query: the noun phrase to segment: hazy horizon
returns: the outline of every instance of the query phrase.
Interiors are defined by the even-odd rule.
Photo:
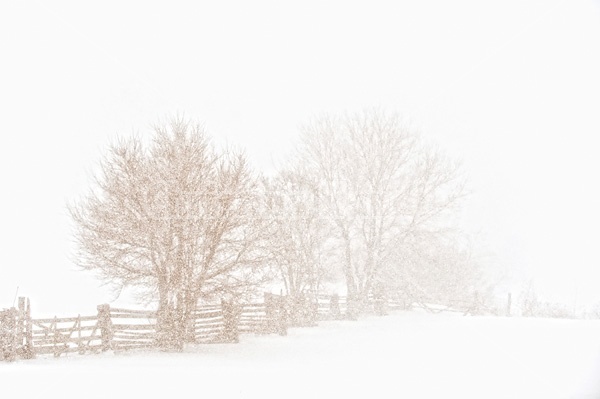
[[[0,307],[11,306],[17,285],[20,295],[31,297],[34,311],[63,313],[66,308],[106,302],[111,297],[90,274],[77,271],[70,259],[72,235],[66,204],[82,196],[91,187],[90,172],[116,137],[149,134],[153,123],[177,114],[202,122],[217,144],[230,143],[245,149],[257,169],[270,174],[292,150],[302,124],[322,113],[341,113],[376,107],[405,116],[423,136],[453,158],[461,159],[472,190],[461,217],[465,230],[478,236],[492,266],[510,275],[500,290],[518,295],[524,282],[533,279],[541,297],[578,306],[600,302],[600,263],[596,248],[600,218],[595,137],[600,131],[600,1],[509,1],[496,4],[471,1],[418,3],[400,2],[305,2],[292,6],[266,1],[248,3],[231,1],[193,7],[178,1],[162,6],[141,3],[104,2],[95,7],[72,1],[3,3],[0,7],[0,48],[1,125],[5,133],[0,152],[1,196]]]

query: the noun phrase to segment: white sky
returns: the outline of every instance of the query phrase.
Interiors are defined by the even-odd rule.
[[[482,2],[304,1],[292,6],[274,1],[222,1],[200,6],[181,1],[161,2],[105,1],[93,6],[74,1],[7,1],[0,3],[0,126],[3,130],[0,158],[0,307],[11,305],[17,285],[21,294],[31,297],[35,311],[63,313],[80,305],[94,313],[94,305],[110,299],[90,276],[76,270],[69,258],[71,234],[65,205],[89,188],[89,173],[109,143],[117,136],[151,132],[148,125],[178,112],[202,121],[218,142],[227,141],[245,148],[258,167],[268,171],[291,149],[300,125],[315,114],[379,106],[409,116],[427,137],[464,162],[474,193],[463,216],[468,227],[483,234],[499,265],[520,277],[535,276],[538,290],[564,300],[600,300],[600,265],[597,241],[600,221],[597,144],[600,122],[600,2],[591,0]]]

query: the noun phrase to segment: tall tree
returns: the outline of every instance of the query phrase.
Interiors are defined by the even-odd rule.
[[[258,213],[259,198],[256,179],[250,171],[244,155],[230,152],[219,153],[210,145],[207,135],[200,126],[181,119],[172,119],[170,123],[155,126],[153,142],[147,147],[138,139],[124,140],[112,146],[101,164],[101,172],[96,178],[96,186],[88,195],[69,208],[76,227],[75,238],[78,244],[78,263],[82,268],[98,272],[100,277],[117,288],[133,286],[158,302],[158,328],[159,344],[166,348],[181,349],[192,314],[198,301],[240,294],[262,282],[261,217]]]
[[[319,177],[323,203],[327,208],[334,226],[351,310],[357,313],[367,299],[383,269],[391,264],[390,256],[402,240],[420,230],[431,228],[462,196],[463,186],[456,166],[434,151],[423,145],[413,130],[403,123],[400,117],[377,110],[371,110],[341,117],[325,115],[305,126],[302,151],[305,160]]]

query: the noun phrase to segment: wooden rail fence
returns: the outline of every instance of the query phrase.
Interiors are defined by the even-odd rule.
[[[157,346],[157,312],[153,311],[112,308],[108,305],[98,305],[96,315],[91,315],[71,317],[38,319],[31,318],[29,299],[19,297],[19,307],[0,311],[0,360],[10,361],[19,358],[32,358],[38,355],[53,355],[57,357],[69,353],[97,353],[108,350],[121,351],[152,348]],[[202,306],[194,310],[186,336],[188,343],[214,343],[239,342],[239,333],[257,333],[261,334],[278,333],[283,335],[287,333],[285,302],[283,297],[266,293],[264,303],[235,304],[223,301],[222,304]]]
[[[61,318],[32,319],[29,299],[20,297],[18,307],[0,311],[0,360],[30,359],[38,355],[53,355],[57,357],[69,353],[97,353],[109,350],[122,351],[157,347],[157,312],[153,311],[112,308],[108,305],[98,305],[96,315],[91,315]],[[346,297],[336,295],[326,296],[322,295],[311,301],[301,298],[292,302],[286,297],[265,292],[263,302],[235,304],[223,301],[219,304],[201,306],[194,310],[190,324],[186,329],[186,342],[191,343],[238,343],[240,334],[277,334],[286,335],[288,326],[314,326],[318,320],[334,320],[350,317],[350,307]],[[409,308],[404,300],[376,298],[371,296],[361,311],[384,316],[389,310]],[[476,296],[473,302],[465,301],[443,306],[412,302],[410,306],[419,306],[430,312],[455,311],[465,314],[477,314],[478,304]]]

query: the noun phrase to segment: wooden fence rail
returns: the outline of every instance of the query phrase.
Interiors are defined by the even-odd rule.
[[[102,315],[105,339],[105,349],[111,349],[117,351],[122,351],[134,349],[144,349],[154,347],[156,339],[156,322],[157,312],[116,308],[112,308],[108,305],[100,305],[99,310]]]
[[[0,359],[13,360],[18,357],[29,358],[39,355],[51,354],[57,357],[69,353],[96,353],[108,350],[121,351],[156,347],[157,335],[157,312],[153,311],[113,308],[106,304],[98,306],[96,315],[31,319],[29,301],[25,298],[19,298],[19,310],[10,309],[0,313],[0,326],[4,329],[0,339]],[[289,303],[285,297],[265,293],[263,302],[236,304],[224,301],[220,304],[198,307],[193,313],[187,341],[191,343],[210,343],[239,342],[239,334],[287,334],[287,325],[314,325],[314,320],[339,319],[346,313],[345,296],[319,297],[318,303]],[[304,320],[300,322],[290,317],[290,313],[302,314]],[[298,307],[306,307],[298,312]]]
[[[30,319],[25,321],[31,325],[30,336],[33,354],[53,354],[57,357],[64,353],[75,352],[82,354],[88,352],[99,352],[101,339],[96,316],[79,316],[77,317],[45,319]]]
[[[29,299],[19,298],[18,309],[13,308],[0,311],[0,360],[12,360],[50,354],[56,357],[69,353],[97,353],[108,350],[119,351],[153,348],[157,346],[157,312],[153,311],[112,308],[106,304],[97,306],[97,314],[73,317],[32,319]],[[282,296],[265,293],[263,303],[235,303],[223,301],[219,304],[198,307],[192,314],[190,325],[186,329],[186,342],[199,344],[212,343],[234,343],[239,341],[239,335],[249,333],[286,335],[288,326],[315,326],[317,320],[335,320],[351,317],[347,298],[339,295],[319,296],[313,302],[301,298],[294,301]],[[388,310],[406,309],[412,306],[420,306],[430,312],[457,311],[466,314],[478,314],[477,295],[474,301],[464,301],[441,306],[422,303],[408,304],[402,299],[369,298],[363,311],[381,315],[386,314]]]

